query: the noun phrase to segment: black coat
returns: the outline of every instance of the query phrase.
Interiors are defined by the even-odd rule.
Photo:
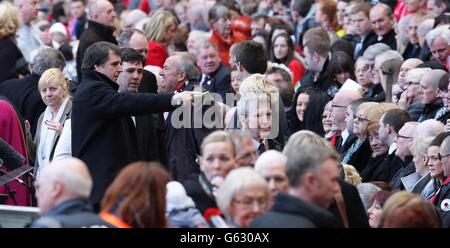
[[[370,46],[378,42],[377,39],[377,35],[372,31],[370,31],[364,39],[363,42],[362,46],[357,55],[356,53],[355,56],[356,54],[355,58],[357,58],[363,55],[365,50]]]
[[[351,146],[357,139],[357,136],[351,133],[350,133],[346,140],[345,141],[343,145],[342,142],[342,136],[340,135],[337,137],[336,150],[339,154],[343,155]]]
[[[380,41],[377,41],[383,43],[387,45],[393,50],[397,50],[397,41],[395,37],[396,36],[395,31],[394,29],[391,29],[388,33],[384,35]],[[376,38],[378,38],[377,36]]]
[[[365,169],[363,169],[360,173],[361,179],[362,177],[362,182],[368,182],[375,181],[375,176],[374,174],[375,172],[378,168],[384,161],[387,156],[387,153],[385,154],[374,157],[371,157]]]
[[[302,78],[300,82],[300,87],[303,88],[311,87],[315,87],[325,92],[330,95],[328,91],[331,86],[332,86],[333,80],[332,70],[332,66],[329,59],[327,59],[316,81],[314,78],[315,72],[308,70],[304,76]]]
[[[209,208],[218,208],[215,198],[212,195],[212,186],[206,179],[203,173],[199,175],[191,175],[189,179],[184,182],[183,185],[186,190],[187,195],[192,198],[194,202],[197,209],[203,214]]]
[[[103,41],[110,42],[117,45],[117,41],[113,35],[114,28],[106,26],[96,22],[88,20],[88,27],[83,33],[80,39],[79,45],[78,47],[76,59],[77,75],[78,82],[82,82],[82,63],[84,56],[85,51],[93,44],[97,42]]]
[[[450,206],[450,177],[448,177],[444,182],[440,189],[439,193],[438,193],[434,203],[439,209],[441,214],[442,223],[444,228],[450,228],[450,210],[449,212]],[[447,204],[443,203],[445,201]]]
[[[412,58],[419,58],[419,57],[421,53],[421,49],[419,45],[420,44],[414,45],[408,42],[408,44],[405,49],[405,50],[402,55],[405,60]]]
[[[225,66],[225,65],[221,63],[219,67],[215,72],[210,75],[211,79],[202,84],[203,90],[220,94],[224,103],[225,103],[226,99],[226,93],[232,93],[234,92],[231,86],[231,74],[230,69]],[[199,84],[202,79],[201,75],[198,81],[199,82]]]
[[[399,169],[390,182],[391,191],[396,192],[401,190],[405,190],[405,188],[401,180],[402,177],[405,177],[415,172],[415,166],[413,161],[412,160],[412,156],[408,156],[405,160],[405,164],[404,162],[402,168]]]
[[[172,110],[171,102],[172,94],[157,95],[146,93],[118,93],[118,84],[102,74],[91,70],[83,70],[83,79],[73,98],[72,117],[72,155],[81,159],[86,162],[92,176],[94,185],[90,200],[97,205],[101,200],[105,191],[114,178],[123,167],[137,159],[136,137],[130,116],[142,115],[154,112],[159,112]]]
[[[319,207],[304,201],[303,200],[285,193],[280,192],[276,196],[273,208],[261,216],[257,217],[251,224],[251,228],[314,228],[312,227],[323,228],[338,227],[338,223],[335,217],[329,212]]]
[[[339,184],[340,184],[341,190],[345,204],[346,211],[350,229],[351,228],[364,228],[369,227],[367,215],[363,204],[357,189],[356,187],[352,185],[341,180],[338,180]],[[339,210],[335,201],[334,201],[328,210],[335,216],[338,221],[340,226],[344,226],[342,220]]]
[[[421,114],[419,118],[419,122],[421,122],[430,119],[434,119],[436,115],[436,114],[444,105],[441,99],[437,99],[431,103],[427,104],[425,104]]]
[[[399,169],[400,170],[403,166],[404,162],[398,157],[394,154],[396,153],[394,151],[393,153],[385,157],[385,158],[381,164],[375,169],[371,179],[371,180],[368,181],[383,181],[389,183],[393,178]]]
[[[31,74],[22,79],[13,79],[5,81],[0,84],[0,94],[6,97],[20,112],[24,119],[30,122],[32,136],[34,137],[36,130],[37,124],[39,117],[46,107],[45,103],[43,102],[38,89],[38,83],[40,76],[35,74]]]
[[[160,121],[164,119],[161,113],[146,114],[148,115],[137,116],[135,117],[137,140],[139,155],[138,153],[139,160],[150,161],[158,161],[164,165],[168,170],[168,161],[164,136],[165,134],[164,123]],[[143,77],[138,92],[143,93],[157,93],[157,86],[155,74],[145,70],[143,72]]]
[[[374,84],[368,89],[369,90],[365,92],[363,97],[371,101],[378,102],[384,102],[385,100],[385,93],[382,88],[381,84]]]
[[[7,38],[5,39],[0,39],[0,58],[2,59],[2,63],[0,63],[0,83],[6,80],[17,78],[17,68],[22,60],[24,64],[26,63],[21,52],[17,46],[12,39]]]
[[[371,157],[372,152],[369,141],[367,138],[356,151],[351,155],[350,159],[345,163],[354,166],[357,171],[360,172],[366,167]],[[359,139],[357,139],[353,142],[355,142]],[[345,156],[344,154],[343,157]]]

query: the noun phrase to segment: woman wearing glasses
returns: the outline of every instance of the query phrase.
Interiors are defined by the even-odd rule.
[[[359,173],[364,169],[369,161],[370,157],[368,156],[372,151],[370,147],[370,143],[368,137],[368,133],[367,128],[370,121],[367,116],[368,110],[372,107],[377,105],[377,103],[371,102],[367,102],[359,105],[356,111],[356,114],[353,115],[353,132],[357,137],[357,139],[345,154],[342,159],[341,163],[353,165]]]
[[[263,214],[268,210],[270,197],[269,188],[266,180],[252,169],[243,167],[234,170],[229,173],[220,187],[217,196],[217,204],[226,217],[226,221],[230,227],[236,227],[247,228],[255,218]]]

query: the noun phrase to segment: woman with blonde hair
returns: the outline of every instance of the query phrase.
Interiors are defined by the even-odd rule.
[[[43,101],[47,106],[45,110],[41,115],[38,120],[35,138],[35,142],[37,149],[34,171],[37,178],[41,175],[43,170],[53,158],[55,150],[57,145],[65,123],[70,117],[72,107],[72,103],[70,95],[68,78],[67,80],[59,68],[50,68],[43,73],[38,83],[38,89],[41,95]]]
[[[169,11],[160,9],[154,12],[150,17],[145,27],[144,32],[149,40],[148,47],[149,45],[149,50],[146,62],[146,65],[150,65],[157,66],[161,68],[163,67],[165,61],[168,57],[168,48],[171,44],[174,36],[177,30],[178,24],[177,18]]]
[[[14,5],[7,1],[0,2],[0,56],[2,59],[2,63],[0,63],[0,82],[10,79],[17,78],[19,74],[28,74],[27,65],[20,50],[19,49],[16,44],[16,33],[20,26],[19,14],[17,9]]]

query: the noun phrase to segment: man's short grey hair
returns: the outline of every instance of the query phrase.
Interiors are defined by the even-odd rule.
[[[387,45],[383,43],[377,43],[373,45],[372,45],[367,48],[363,54],[363,57],[368,60],[375,60],[376,57],[381,54],[387,51],[391,50],[391,48]]]
[[[287,158],[286,169],[286,173],[291,187],[296,187],[302,184],[303,177],[310,172],[316,173],[320,173],[322,165],[326,160],[330,159],[339,160],[339,156],[336,151],[332,149],[322,145],[312,144],[307,144],[305,145],[299,146],[294,149],[287,149],[283,151],[283,152]]]
[[[407,81],[410,81],[416,84],[419,84],[422,78],[425,74],[430,72],[432,70],[429,68],[414,68],[407,71],[406,78]]]
[[[450,154],[450,136],[446,137],[441,145],[443,153],[445,153],[441,155],[445,155]]]
[[[65,64],[65,59],[63,54],[58,50],[54,48],[45,46],[47,47],[41,47],[31,63],[32,65],[32,73],[38,75],[42,75],[42,73],[48,69],[53,68],[59,68],[62,72],[64,68],[66,63]]]
[[[430,86],[434,89],[440,88],[439,87],[440,82],[441,84],[441,79],[442,79],[447,76],[447,72],[443,70],[437,69],[433,69],[424,75],[423,78],[425,78],[429,80]],[[447,82],[449,81],[447,80],[446,80]],[[447,87],[444,88],[447,89]],[[449,78],[444,78],[447,79]]]
[[[270,164],[280,162],[286,166],[287,158],[283,153],[275,150],[270,150],[265,152],[260,155],[255,163],[254,169],[256,172],[261,173],[264,167]]]
[[[93,184],[92,179],[87,168],[86,164],[80,160],[76,158],[69,158],[67,159],[57,160],[50,163],[48,167],[44,171],[42,177],[46,177],[41,180],[48,180],[53,182],[57,181],[64,184],[65,188],[65,191],[79,197],[88,198],[91,192]],[[82,169],[87,173],[82,173]]]
[[[443,123],[439,121],[433,119],[429,119],[422,122],[418,124],[414,133],[414,140],[421,140],[425,139],[429,137],[435,137],[440,133],[445,132],[445,127]]]
[[[434,19],[426,19],[419,25],[417,30],[418,36],[423,36],[423,37],[433,29],[434,23]]]
[[[448,32],[446,32],[444,33],[445,30],[448,30],[448,25],[444,25],[436,28],[428,32],[425,38],[428,45],[429,46],[431,46],[438,37],[441,37],[445,42],[447,44],[449,43],[449,39]]]
[[[257,173],[252,169],[247,167],[243,167],[232,170],[226,177],[224,181],[219,188],[216,198],[217,204],[220,209],[227,217],[231,217],[231,205],[233,201],[236,194],[237,193],[245,189],[256,187],[261,189],[265,192],[265,196],[267,203],[270,197],[270,193],[268,185],[266,181],[262,176]]]
[[[381,191],[382,189],[375,185],[371,183],[361,183],[356,186],[363,204],[366,211],[371,207],[372,203],[372,199],[376,192]]]
[[[187,80],[192,81],[192,80],[196,80],[200,77],[200,72],[198,70],[198,66],[197,66],[195,58],[190,54],[186,52],[181,52],[175,54],[179,56],[182,58],[181,59],[177,64],[177,71],[186,73]]]
[[[132,36],[136,33],[138,33],[142,35],[147,39],[145,35],[142,31],[135,29],[131,29],[133,30],[127,30],[121,33],[118,42],[118,46],[121,48],[129,47],[129,41],[130,41]]]

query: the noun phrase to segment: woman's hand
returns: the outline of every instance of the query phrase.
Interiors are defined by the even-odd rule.
[[[53,130],[59,134],[61,134],[63,130],[63,124],[62,126],[59,122],[55,121],[45,120],[44,122],[48,127],[48,129]]]

